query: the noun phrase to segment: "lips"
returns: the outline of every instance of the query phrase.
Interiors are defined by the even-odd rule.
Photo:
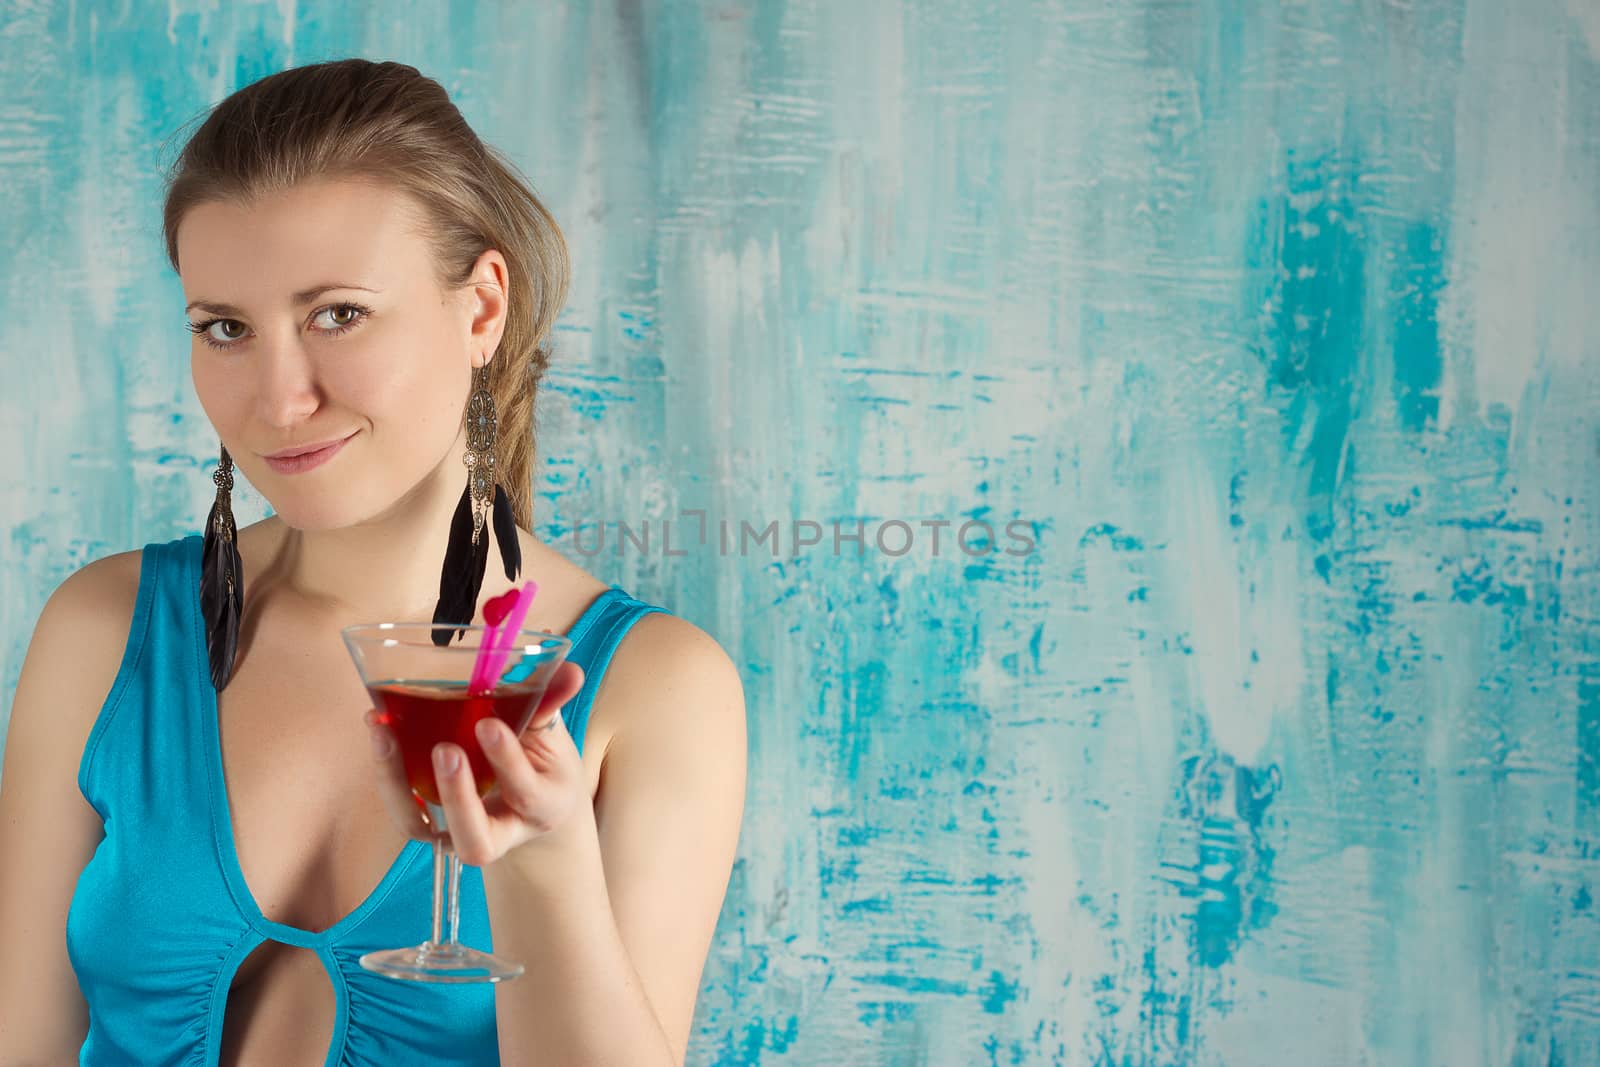
[[[284,460],[291,459],[323,450],[348,439],[348,434],[345,438],[332,439],[306,446],[302,446],[284,450],[270,454],[266,454],[262,457],[271,460]]]
[[[306,451],[285,457],[271,456],[263,457],[270,468],[275,472],[281,474],[294,474],[310,470],[325,463],[336,455],[355,434],[347,438],[337,440],[321,446],[314,446],[311,451]]]

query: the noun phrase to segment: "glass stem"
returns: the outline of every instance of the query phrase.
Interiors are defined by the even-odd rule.
[[[431,949],[441,946],[444,888],[447,857],[443,834],[436,832],[432,839],[433,867],[431,934],[427,947]]]
[[[450,907],[449,946],[456,943],[458,901],[459,861],[446,850],[445,842],[448,830],[444,809],[439,805],[426,801],[430,825],[433,831],[432,842],[433,865],[431,935],[427,947],[431,950],[446,947],[443,941],[447,866],[449,864],[449,903]]]
[[[459,899],[462,863],[458,855],[451,853],[448,883],[448,910],[447,945],[452,948],[458,946],[459,912]]]

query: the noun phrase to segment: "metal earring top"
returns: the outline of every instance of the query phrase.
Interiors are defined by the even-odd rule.
[[[472,543],[477,544],[493,501],[496,478],[495,444],[498,427],[497,413],[488,380],[488,368],[486,364],[474,371],[475,388],[469,399],[466,411],[467,450],[462,460],[468,471],[472,516]]]

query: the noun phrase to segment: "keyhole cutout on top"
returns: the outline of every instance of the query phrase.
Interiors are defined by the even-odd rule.
[[[326,1063],[336,1018],[336,993],[323,961],[315,951],[267,939],[247,956],[236,972],[226,1000],[219,1067],[252,1067],[269,1064]]]

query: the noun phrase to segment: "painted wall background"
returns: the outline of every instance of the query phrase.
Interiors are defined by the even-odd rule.
[[[7,5],[0,13],[0,451],[0,675],[9,701],[38,609],[62,577],[93,558],[199,530],[217,446],[190,383],[180,287],[159,256],[161,140],[231,90],[279,68],[349,54],[406,60],[443,82],[481,133],[518,160],[567,230],[577,271],[542,416],[539,532],[594,570],[702,624],[743,664],[751,713],[751,787],[743,843],[701,995],[691,1061],[724,1064],[1600,1064],[1600,597],[1596,591],[1600,488],[1600,11],[1590,0],[971,2],[451,5],[173,3],[165,9],[99,2]],[[738,524],[775,521],[782,542],[737,549]],[[1015,519],[1037,531],[1031,553],[1001,531]],[[810,521],[823,541],[794,550],[794,523]],[[705,511],[711,536],[699,546],[685,508]],[[656,522],[648,553],[618,535]],[[242,487],[240,523],[266,512]]]

